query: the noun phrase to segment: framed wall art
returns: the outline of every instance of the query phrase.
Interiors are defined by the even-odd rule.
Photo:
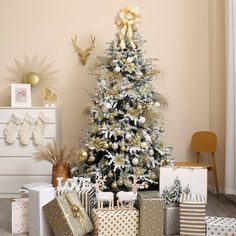
[[[11,106],[14,107],[31,107],[31,85],[29,84],[17,84],[13,83],[12,85],[11,83]]]

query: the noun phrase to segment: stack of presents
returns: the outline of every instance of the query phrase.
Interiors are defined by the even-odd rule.
[[[110,236],[135,236],[188,235],[236,235],[236,219],[210,216],[206,216],[207,192],[207,170],[199,167],[186,167],[164,166],[160,168],[160,182],[159,191],[148,191],[128,192],[130,196],[134,193],[135,199],[131,197],[129,202],[124,193],[124,203],[119,195],[118,202],[112,194],[101,195],[105,192],[99,192],[95,185],[91,184],[89,179],[81,178],[68,179],[64,184],[59,177],[58,181],[59,185],[56,189],[49,184],[45,183],[35,183],[22,186],[23,197],[18,199],[14,199],[12,203],[12,233],[18,233],[29,232],[29,236],[48,236],[52,235],[59,236],[78,236],[87,235]],[[104,205],[102,199],[108,203]]]

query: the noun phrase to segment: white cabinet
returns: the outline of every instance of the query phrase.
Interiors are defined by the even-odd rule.
[[[18,116],[24,118],[25,114],[28,113],[36,119],[41,112],[47,117],[49,118],[49,123],[46,125],[44,138],[44,143],[54,139],[59,140],[59,127],[58,110],[54,108],[36,107],[28,108],[16,108],[2,107],[0,110],[0,194],[9,194],[16,193],[20,190],[21,185],[34,182],[42,181],[51,182],[51,177],[52,167],[50,163],[44,161],[36,163],[32,155],[36,152],[35,146],[33,139],[28,146],[24,146],[20,144],[18,138],[14,144],[7,144],[5,140],[4,131],[11,116],[14,112]]]

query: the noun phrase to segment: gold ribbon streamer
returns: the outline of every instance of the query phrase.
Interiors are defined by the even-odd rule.
[[[137,47],[136,46],[132,39],[133,37],[133,29],[137,28],[140,21],[140,17],[138,8],[133,7],[124,7],[126,8],[122,8],[115,19],[115,23],[120,31],[119,34],[120,45],[121,49],[125,49],[126,47],[125,40],[126,36],[132,48],[134,49]]]
[[[66,199],[69,204],[71,209],[71,213],[64,215],[59,218],[54,220],[54,224],[59,224],[63,219],[68,217],[72,215],[73,215],[74,218],[78,219],[80,224],[81,224],[82,227],[84,232],[87,233],[85,224],[84,223],[84,217],[78,205],[71,203],[73,202],[69,199],[68,195],[65,195]]]

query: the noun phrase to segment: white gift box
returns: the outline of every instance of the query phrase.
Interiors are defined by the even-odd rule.
[[[21,189],[26,190],[28,190],[35,187],[42,186],[51,186],[53,185],[45,182],[36,182],[34,183],[26,184],[21,186]]]
[[[29,190],[29,235],[32,236],[51,236],[52,234],[51,230],[45,217],[43,211],[42,207],[55,198],[55,190],[54,188],[49,186],[42,185],[37,187],[31,188]]]
[[[28,215],[28,209],[29,199],[27,198],[22,198],[20,199],[13,199],[12,204],[12,234],[22,233],[26,233],[29,232]]]
[[[206,219],[206,224],[207,236],[217,235],[221,236],[230,235],[236,235],[236,220],[235,218],[217,217],[207,216]]]
[[[173,185],[175,179],[176,179],[177,176],[184,190],[188,185],[189,186],[191,194],[200,194],[204,196],[206,200],[207,198],[207,170],[206,168],[198,167],[190,167],[166,166],[162,166],[164,167],[160,167],[160,195],[166,187],[168,188]]]

